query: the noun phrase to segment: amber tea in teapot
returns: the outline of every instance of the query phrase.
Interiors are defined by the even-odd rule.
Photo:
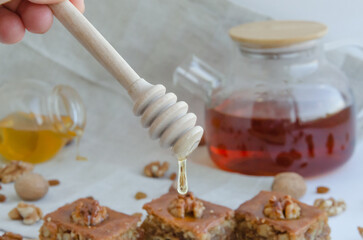
[[[323,171],[331,170],[344,163],[351,156],[354,146],[354,117],[352,107],[347,107],[333,114],[307,121],[301,121],[298,116],[293,123],[290,118],[283,118],[291,109],[282,107],[278,109],[278,104],[272,102],[263,102],[245,103],[242,98],[227,99],[218,106],[206,110],[206,128],[208,147],[211,157],[220,168],[230,171],[236,171],[254,175],[273,175],[285,171],[293,171],[298,172],[305,176],[316,175]],[[275,107],[275,111],[281,113],[281,117],[277,116],[273,117],[263,116],[273,106]],[[253,105],[252,112],[242,109],[244,105]]]

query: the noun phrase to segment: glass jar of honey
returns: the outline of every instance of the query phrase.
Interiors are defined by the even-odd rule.
[[[211,68],[196,58],[177,68],[174,75],[174,81],[180,86],[203,97],[205,101],[205,137],[211,159],[222,169],[252,175],[274,175],[280,172],[293,171],[306,176],[313,176],[331,171],[345,163],[352,155],[355,143],[356,124],[355,104],[349,82],[341,71],[326,60],[320,39],[327,31],[326,26],[317,22],[294,21],[269,21],[245,24],[231,29],[230,36],[237,43],[239,52],[233,62],[231,74],[222,77]]]
[[[78,93],[72,88],[68,86],[60,85],[53,87],[43,82],[35,80],[18,81],[8,82],[0,86],[0,155],[8,160],[18,160],[33,163],[40,163],[48,160],[55,156],[59,150],[63,148],[65,144],[73,139],[82,135],[86,122],[86,111],[83,103]]]

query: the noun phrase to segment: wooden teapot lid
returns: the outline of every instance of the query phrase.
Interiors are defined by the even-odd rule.
[[[323,37],[327,31],[327,26],[318,22],[304,21],[265,21],[261,22],[254,22],[241,25],[232,28],[229,32],[231,38],[236,41],[248,47],[259,48],[275,48],[287,46]]]

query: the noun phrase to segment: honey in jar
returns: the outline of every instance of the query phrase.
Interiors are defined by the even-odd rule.
[[[19,160],[32,163],[38,163],[43,162],[54,157],[59,150],[69,141],[76,137],[81,135],[80,130],[82,129],[77,129],[73,131],[60,131],[46,116],[40,116],[42,122],[40,125],[34,126],[35,116],[33,113],[28,114],[20,112],[11,114],[0,121],[0,154],[7,159],[15,160]],[[62,120],[65,125],[72,125],[72,120],[68,117],[63,117]]]
[[[85,109],[78,93],[73,89],[67,86],[57,86],[53,88],[47,84],[39,81],[31,80],[10,82],[5,84],[0,87],[0,99],[3,104],[0,104],[0,155],[7,160],[18,160],[33,163],[39,163],[52,159],[65,145],[65,144],[75,138],[79,139],[82,135],[85,125]]]

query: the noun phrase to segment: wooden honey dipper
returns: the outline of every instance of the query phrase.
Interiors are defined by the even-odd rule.
[[[161,147],[172,147],[174,154],[179,158],[185,158],[197,147],[203,134],[203,129],[199,126],[195,126],[196,122],[196,115],[192,113],[187,113],[188,109],[188,105],[183,101],[177,102],[177,98],[175,94],[171,93],[167,93],[165,87],[161,85],[153,85],[141,78],[118,53],[110,44],[83,15],[74,5],[67,0],[60,3],[49,5],[55,16],[68,30],[118,81],[128,92],[134,103],[133,111],[135,115],[141,116],[142,125],[149,128],[149,133],[152,139],[160,138]]]

